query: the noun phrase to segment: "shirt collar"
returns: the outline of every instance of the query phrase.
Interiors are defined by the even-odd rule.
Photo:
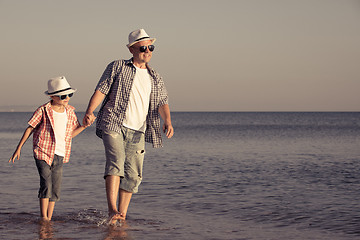
[[[133,65],[133,58],[127,60],[125,60],[125,64],[128,65]]]
[[[49,102],[45,104],[45,108],[48,110],[52,109],[51,108],[51,101],[49,101]],[[72,106],[70,105],[66,105],[68,106],[65,106],[65,108],[67,111],[70,110],[74,110],[76,109]]]
[[[125,59],[125,64],[132,67],[134,66],[133,63],[133,58],[130,59],[126,60]],[[152,75],[154,75],[154,70],[147,62],[146,66],[149,71],[151,74]]]

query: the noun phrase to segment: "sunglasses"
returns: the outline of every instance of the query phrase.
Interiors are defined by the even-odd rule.
[[[70,99],[73,95],[73,93],[69,93],[71,94],[64,95],[60,95],[56,96],[58,97],[62,100],[65,100],[67,97],[67,95]]]
[[[140,46],[139,49],[140,52],[145,52],[148,48],[150,52],[151,50],[151,52],[154,51],[155,47],[154,45],[149,45],[147,46]]]

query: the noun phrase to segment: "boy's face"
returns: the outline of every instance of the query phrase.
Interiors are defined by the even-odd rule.
[[[63,96],[62,98],[64,98],[63,100],[59,97],[61,96],[51,96],[51,98],[56,105],[60,105],[64,106],[64,107],[68,105],[70,98],[67,94],[65,99]]]

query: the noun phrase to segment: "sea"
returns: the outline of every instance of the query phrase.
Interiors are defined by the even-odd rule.
[[[173,112],[172,117],[175,134],[172,139],[164,139],[164,148],[154,149],[150,144],[146,145],[143,182],[140,186],[139,193],[133,195],[129,208],[127,221],[109,226],[107,218],[107,206],[103,176],[105,156],[102,141],[95,134],[95,126],[91,126],[74,139],[70,162],[64,166],[61,200],[56,203],[53,219],[49,224],[39,221],[39,203],[37,197],[39,178],[32,154],[32,139],[28,140],[22,150],[21,159],[12,164],[8,162],[26,127],[32,112],[1,112],[0,145],[2,159],[0,170],[0,239],[131,239],[214,240],[218,239],[239,240],[273,240],[333,239],[337,240],[360,239],[360,112]],[[84,114],[80,112],[76,114],[81,120]]]

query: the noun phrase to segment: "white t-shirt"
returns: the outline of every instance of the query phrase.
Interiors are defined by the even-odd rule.
[[[126,112],[126,116],[124,120],[123,125],[128,128],[139,131],[145,132],[146,126],[146,119],[148,112],[150,102],[151,84],[150,76],[147,69],[143,69],[136,67],[136,72],[133,84],[130,95],[129,102]]]
[[[54,127],[55,139],[56,144],[55,145],[55,153],[56,155],[64,157],[65,155],[65,137],[67,122],[67,118],[66,109],[63,113],[59,113],[53,110]]]

